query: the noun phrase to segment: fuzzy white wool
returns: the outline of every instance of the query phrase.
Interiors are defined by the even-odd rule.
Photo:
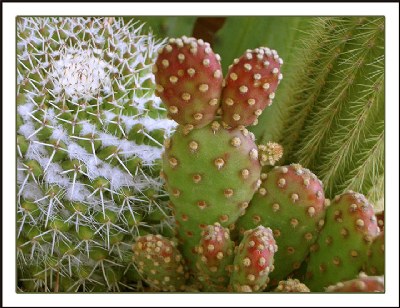
[[[114,135],[102,132],[98,132],[99,138],[101,140],[102,144],[103,147],[112,146],[116,146],[118,147],[121,142],[121,139],[120,139],[115,136]]]
[[[127,173],[128,172],[123,172],[118,168],[114,168],[112,173],[110,175],[110,181],[111,189],[113,190],[117,190],[123,187],[134,186],[134,183],[132,179],[132,176]]]
[[[175,121],[167,119],[161,119],[145,118],[141,118],[137,120],[140,123],[145,127],[147,131],[151,131],[157,129],[164,129],[169,136],[176,129],[177,125]]]
[[[44,195],[42,190],[41,189],[36,183],[32,182],[28,182],[25,186],[23,191],[22,192],[21,196],[26,200],[38,200],[42,198],[43,198]]]
[[[31,118],[31,114],[36,107],[32,102],[27,102],[23,104],[18,106],[17,111],[18,114],[26,121],[30,119]]]
[[[68,133],[64,130],[62,126],[58,125],[53,130],[51,137],[51,139],[58,140],[60,140],[67,144],[69,143],[70,139]]]
[[[63,187],[67,187],[70,181],[67,175],[62,174],[63,170],[64,171],[58,163],[50,162],[50,158],[46,156],[47,157],[37,157],[36,159],[39,163],[43,170],[45,170],[44,178],[47,183],[52,184],[56,184]]]
[[[102,85],[110,86],[111,81],[107,71],[103,68],[107,66],[106,62],[96,57],[90,49],[77,49],[70,46],[61,56],[61,60],[54,62],[52,74],[54,85],[63,89],[69,98],[74,98],[96,96],[102,89]]]
[[[26,139],[33,134],[36,130],[32,122],[30,121],[28,121],[19,127],[18,132],[20,134],[26,138]],[[34,134],[30,139],[31,140],[37,140],[37,138]]]
[[[72,185],[72,183],[67,187],[66,191],[65,198],[71,201],[79,202],[88,201],[92,201],[95,199],[92,197],[88,198],[88,197],[92,192],[83,184],[77,181],[76,181],[74,185]]]
[[[40,144],[35,141],[32,141],[29,146],[26,154],[25,155],[26,158],[32,160],[40,160],[42,157],[47,156],[48,156],[48,151],[44,145]]]
[[[89,154],[85,149],[76,143],[72,142],[71,143],[67,145],[69,146],[67,147],[69,158],[70,156],[71,160],[76,159],[85,163],[90,159],[93,154]]]

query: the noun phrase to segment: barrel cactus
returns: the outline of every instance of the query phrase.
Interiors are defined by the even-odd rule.
[[[18,285],[21,291],[102,291],[135,290],[140,279],[128,253],[133,238],[151,232],[169,234],[171,219],[166,203],[168,199],[163,190],[159,175],[161,149],[164,138],[174,130],[175,123],[168,119],[160,99],[154,95],[154,76],[151,71],[158,49],[165,41],[155,39],[152,34],[144,34],[140,23],[125,23],[121,18],[17,18],[17,219]]]

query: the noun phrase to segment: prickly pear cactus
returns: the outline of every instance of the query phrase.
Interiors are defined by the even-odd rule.
[[[368,251],[368,259],[365,265],[365,272],[369,275],[379,276],[380,275],[384,275],[385,271],[385,235],[383,231],[373,239]]]
[[[134,290],[139,277],[131,265],[130,243],[137,235],[149,232],[169,232],[170,218],[166,205],[167,197],[162,189],[159,177],[161,148],[164,138],[175,128],[175,122],[165,119],[166,111],[154,93],[154,76],[150,71],[162,42],[155,40],[151,34],[143,34],[138,23],[125,24],[120,18],[17,18],[17,150],[18,184],[17,207],[18,215],[17,246],[19,287],[24,291],[117,291],[121,289]]]
[[[186,286],[185,283],[188,277],[188,273],[185,267],[185,262],[182,256],[176,247],[176,243],[159,235],[153,235],[149,234],[147,235],[136,238],[136,241],[132,248],[134,253],[133,258],[134,262],[138,265],[138,272],[144,276],[146,281],[154,290],[169,291],[184,291]]]
[[[198,272],[198,279],[202,284],[205,291],[227,291],[227,287],[229,283],[230,273],[234,256],[234,250],[235,246],[233,241],[231,239],[229,229],[223,227],[217,222],[213,225],[209,225],[202,231],[199,245],[195,248],[198,255],[196,265]]]
[[[310,290],[306,285],[302,283],[297,279],[293,279],[289,278],[290,279],[280,281],[277,286],[274,290],[274,292],[293,293],[297,293],[301,292],[303,293],[310,292]]]
[[[168,115],[177,122],[183,125],[188,125],[198,128],[202,127],[213,121],[219,106],[223,80],[220,60],[220,56],[214,53],[211,48],[209,43],[193,38],[182,37],[177,39],[171,38],[166,46],[159,50],[159,55],[156,63],[153,67],[157,84],[156,91],[168,108]]]
[[[263,182],[251,201],[246,213],[238,222],[238,228],[242,232],[260,225],[269,226],[273,231],[279,250],[275,255],[275,270],[270,274],[271,284],[275,285],[293,271],[298,269],[309,252],[310,248],[317,239],[319,230],[323,226],[327,202],[324,197],[323,184],[312,172],[298,164],[276,167],[269,172],[261,175]]]
[[[262,291],[267,285],[269,281],[269,274],[274,271],[274,254],[278,251],[278,247],[275,242],[272,230],[263,226],[260,226],[246,231],[243,238],[236,251],[233,266],[233,272],[230,281],[230,286],[233,291],[238,292],[247,292]]]
[[[354,293],[363,292],[369,293],[376,292],[385,292],[384,283],[384,276],[367,276],[365,273],[361,272],[358,277],[351,280],[335,283],[337,284],[329,286],[325,289],[327,293],[328,292],[334,292],[345,293],[350,292]]]
[[[308,264],[305,284],[309,287],[311,291],[323,291],[324,288],[341,281],[354,279],[364,267],[367,261],[369,247],[374,237],[378,235],[379,229],[372,205],[363,195],[352,191],[349,191],[335,197],[326,212],[326,219],[324,227],[320,234],[316,243],[316,247],[311,252]]]
[[[184,257],[189,261],[189,267],[194,267],[195,247],[199,241],[202,230],[207,225],[219,222],[223,227],[234,228],[234,224],[239,216],[244,212],[255,191],[258,187],[261,168],[258,158],[257,147],[247,129],[240,129],[226,130],[217,121],[205,126],[188,132],[185,126],[179,126],[171,138],[166,140],[165,151],[163,155],[163,176],[166,181],[178,227],[178,237],[182,243]]]

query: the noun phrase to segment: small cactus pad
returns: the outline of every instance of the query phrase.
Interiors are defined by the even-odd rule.
[[[379,233],[379,229],[372,205],[368,201],[363,194],[349,191],[335,197],[326,212],[326,219],[324,227],[319,236],[315,248],[311,251],[307,271],[305,282],[311,291],[323,291],[323,288],[341,281],[354,279],[363,268],[367,259],[368,249],[374,237]]]
[[[385,239],[384,232],[380,232],[373,240],[369,248],[368,253],[368,259],[366,263],[366,267],[365,272],[370,275],[384,275],[385,267]]]
[[[223,227],[218,223],[214,223],[214,225],[209,225],[202,231],[200,243],[196,250],[198,254],[196,266],[199,272],[198,277],[202,283],[206,291],[227,291],[230,276],[229,267],[233,262],[234,254],[234,243],[230,238],[229,229]]]
[[[253,135],[245,129],[225,129],[218,122],[214,122],[209,125],[199,129],[188,130],[186,126],[179,126],[173,136],[165,141],[165,151],[163,155],[163,176],[166,182],[178,228],[178,237],[182,246],[182,253],[189,263],[190,268],[194,268],[194,248],[200,241],[200,235],[205,226],[218,222],[224,227],[233,228],[238,217],[243,214],[260,183],[261,166],[258,159],[258,151],[253,139]]]
[[[140,274],[144,276],[145,281],[155,290],[168,291],[176,292],[177,291],[185,291],[185,283],[188,276],[182,256],[175,246],[175,243],[160,235],[148,235],[138,237],[132,248],[134,253],[133,260],[137,267]]]
[[[183,37],[175,39],[173,37],[166,46],[159,50],[159,55],[153,70],[156,82],[156,92],[168,108],[168,113],[171,118],[180,124],[190,124],[197,128],[202,127],[210,123],[214,118],[219,107],[223,78],[219,55],[215,54],[210,47],[210,44],[199,39]]]
[[[240,125],[246,126],[252,124],[256,124],[259,116],[267,106],[271,105],[274,98],[277,87],[282,77],[280,70],[281,65],[283,62],[276,51],[265,47],[261,47],[254,50],[247,50],[239,59],[235,59],[234,63],[230,67],[227,75],[225,79],[225,86],[222,92],[221,103],[223,114],[222,120],[230,127],[236,127]]]
[[[234,260],[233,271],[230,282],[230,287],[236,292],[261,292],[267,285],[269,280],[268,276],[274,269],[274,255],[278,248],[275,242],[271,229],[259,226],[256,228],[245,232],[244,237],[236,250]]]
[[[258,191],[254,196],[245,215],[238,220],[238,227],[241,232],[262,225],[270,227],[272,230],[279,249],[275,256],[275,271],[270,275],[271,285],[275,285],[292,271],[298,269],[309,252],[311,246],[316,240],[319,228],[323,224],[326,202],[321,181],[309,170],[298,164],[274,167],[268,174],[261,173],[262,183]]]
[[[326,292],[344,292],[342,293],[350,292],[354,293],[363,292],[384,292],[384,276],[368,276],[364,273],[360,273],[358,278],[352,280],[340,282],[334,285],[329,286],[326,288]]]
[[[278,286],[275,288],[274,292],[293,293],[310,292],[309,288],[304,284],[302,283],[297,279],[293,279],[289,278],[290,279],[284,280],[279,282]]]

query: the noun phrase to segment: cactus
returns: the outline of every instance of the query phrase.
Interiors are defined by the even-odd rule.
[[[261,175],[263,181],[258,191],[254,196],[244,216],[240,218],[237,224],[241,232],[259,225],[267,226],[272,229],[279,249],[275,256],[275,270],[270,276],[272,285],[276,284],[294,270],[298,269],[309,252],[310,248],[317,239],[318,231],[323,225],[324,221],[326,201],[324,197],[323,185],[312,172],[298,164],[292,164],[286,166],[276,167],[269,172]]]
[[[261,226],[246,231],[240,244],[237,248],[235,255],[233,266],[233,273],[230,280],[230,285],[233,290],[237,292],[250,292],[263,290],[267,285],[269,281],[268,274],[274,270],[274,255],[278,249],[278,247],[275,242],[271,229]]]
[[[308,263],[307,274],[305,284],[313,291],[322,291],[324,287],[331,285],[344,280],[350,280],[356,277],[363,268],[367,259],[369,246],[375,236],[379,234],[379,230],[372,206],[364,195],[350,191],[335,197],[326,212],[326,218],[324,227],[319,236],[316,244],[316,248],[311,251],[310,258]]]
[[[188,277],[187,271],[185,268],[185,262],[182,256],[175,246],[175,243],[159,235],[147,235],[136,238],[136,241],[132,248],[134,253],[133,258],[135,264],[137,264],[139,273],[144,275],[144,278],[154,290],[171,291],[185,291],[185,282]]]
[[[232,265],[234,256],[234,243],[230,237],[229,229],[223,227],[217,222],[212,225],[208,225],[202,232],[200,242],[195,251],[198,253],[196,264],[198,271],[198,278],[201,282],[205,291],[227,291],[227,287],[229,283],[230,273],[230,266]]]
[[[233,64],[230,67],[225,82],[225,86],[222,92],[222,111],[223,109],[222,121],[229,127],[236,127],[240,125],[247,126],[251,124],[257,124],[257,119],[266,107],[271,105],[275,95],[275,91],[282,77],[280,71],[280,67],[283,61],[279,56],[276,50],[265,48],[258,48],[254,50],[247,50],[245,54],[238,59],[235,59]]]
[[[385,235],[383,230],[375,237],[373,239],[368,251],[368,258],[365,265],[364,271],[369,275],[377,276],[384,275],[385,265],[385,254],[384,256],[385,248]]]
[[[349,280],[337,283],[337,284],[326,287],[326,292],[339,292],[343,293],[350,292],[354,293],[361,292],[384,292],[384,281],[383,276],[367,276],[365,273],[361,272],[356,279]]]
[[[172,204],[178,228],[178,237],[183,248],[182,253],[187,260],[190,268],[194,268],[195,246],[199,242],[202,229],[207,225],[218,222],[224,227],[234,228],[234,224],[239,215],[243,213],[259,184],[259,179],[261,168],[258,158],[257,146],[246,129],[240,129],[226,130],[216,121],[206,126],[186,132],[186,126],[179,126],[171,138],[166,141],[165,150],[163,157],[163,173]]]
[[[137,235],[149,232],[166,232],[171,226],[171,217],[167,207],[168,198],[163,189],[159,176],[162,140],[172,132],[177,124],[165,118],[166,112],[160,100],[154,94],[154,77],[151,72],[158,50],[165,42],[153,39],[152,34],[141,34],[142,25],[135,23],[126,24],[118,18],[17,18],[17,166],[18,170],[17,223],[18,244],[17,251],[19,285],[23,291],[101,291],[136,290],[136,282],[125,277],[132,267],[129,244]],[[162,213],[157,220],[147,220],[157,212]]]
[[[150,287],[150,290],[175,291],[197,291],[222,292],[230,290],[236,292],[260,292],[267,286],[269,273],[273,270],[274,254],[278,249],[275,243],[271,229],[261,226],[247,231],[239,246],[235,247],[230,238],[228,229],[222,227],[219,223],[204,227],[200,241],[196,247],[199,257],[196,264],[198,270],[195,277],[190,278],[183,258],[176,246],[175,242],[158,235],[149,235],[138,237],[132,248],[134,253],[133,260],[143,278]]]
[[[209,43],[193,38],[182,37],[177,39],[170,39],[168,44],[163,48],[159,50],[159,55],[153,69],[156,76],[157,87],[156,88],[158,94],[168,107],[168,113],[170,117],[180,124],[185,125],[190,125],[197,128],[203,127],[211,122],[214,118],[220,103],[219,99],[221,94],[222,87],[222,73],[219,55],[214,54]]]
[[[19,291],[134,291],[211,292],[306,292],[310,291],[365,292],[384,289],[376,277],[357,276],[361,271],[380,276],[385,268],[382,256],[383,233],[378,235],[382,220],[373,215],[383,208],[383,92],[383,17],[326,17],[305,19],[304,34],[288,36],[290,41],[301,36],[302,44],[283,43],[296,48],[282,51],[288,59],[281,72],[282,60],[276,51],[266,47],[249,49],[229,67],[227,75],[223,77],[219,55],[213,52],[209,43],[187,36],[162,42],[141,34],[141,25],[125,24],[122,19],[97,18],[18,18],[17,105],[18,202],[17,248]],[[277,88],[284,72],[287,84]],[[272,40],[280,51],[282,46],[280,38]],[[375,211],[361,192],[376,204]],[[284,165],[273,168],[283,156]],[[251,132],[245,127],[252,124]]]
[[[275,288],[274,292],[294,293],[302,292],[303,293],[310,292],[310,290],[306,285],[302,283],[297,279],[293,279],[289,278],[289,279],[282,281],[279,282],[277,287]]]

